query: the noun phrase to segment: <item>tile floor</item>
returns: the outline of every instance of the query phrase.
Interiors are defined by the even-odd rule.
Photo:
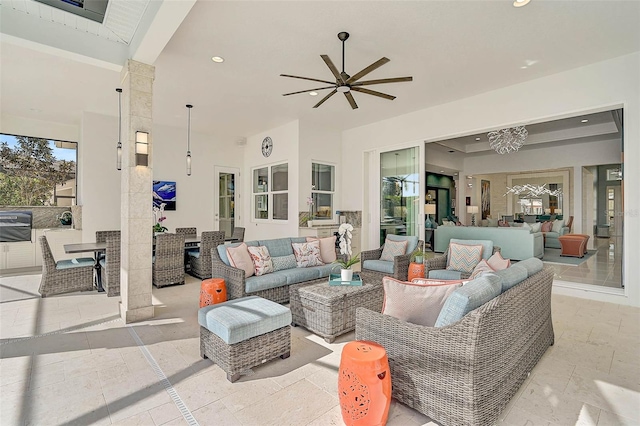
[[[154,289],[155,319],[125,327],[118,316],[118,299],[91,292],[62,295],[44,299],[36,298],[0,303],[0,425],[111,425],[186,425],[187,421],[144,355],[144,348],[151,354],[195,421],[202,425],[342,425],[336,389],[341,348],[355,336],[350,332],[331,345],[300,327],[292,329],[292,356],[285,360],[276,360],[254,369],[234,384],[227,382],[223,371],[209,361],[200,358],[197,317],[199,281],[189,277],[186,285]],[[500,423],[506,425],[639,425],[640,418],[640,309],[555,295],[552,302],[556,343],[547,352],[500,417]],[[420,413],[394,401],[387,424],[403,426],[436,424]],[[134,335],[139,336],[144,346],[137,345]]]

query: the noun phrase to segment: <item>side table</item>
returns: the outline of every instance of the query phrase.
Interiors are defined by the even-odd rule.
[[[417,278],[425,278],[425,267],[424,263],[417,263],[413,262],[409,264],[408,275],[408,281],[412,281],[412,279]]]

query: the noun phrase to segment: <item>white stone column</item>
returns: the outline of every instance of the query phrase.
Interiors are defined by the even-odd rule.
[[[127,323],[153,318],[154,310],[152,303],[152,241],[153,237],[152,190],[153,143],[152,122],[152,96],[155,67],[129,59],[121,72],[122,100],[122,135],[123,147],[121,183],[121,297],[120,311],[121,318]],[[136,131],[148,132],[148,166],[136,166],[135,155]]]

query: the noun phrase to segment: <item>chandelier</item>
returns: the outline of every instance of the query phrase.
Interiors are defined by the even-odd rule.
[[[548,194],[551,196],[560,196],[562,193],[561,189],[551,190],[548,188],[546,188],[546,184],[540,185],[524,184],[526,185],[516,185],[512,187],[507,187],[507,192],[502,196],[506,196],[510,193],[517,195],[524,193],[528,196],[533,197],[538,197],[543,194]]]
[[[490,142],[490,147],[500,154],[503,154],[518,151],[520,147],[522,147],[527,136],[528,132],[524,125],[511,128],[507,128],[495,131],[492,131],[487,134]]]

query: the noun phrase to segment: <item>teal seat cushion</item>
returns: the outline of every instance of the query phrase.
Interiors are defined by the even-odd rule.
[[[255,296],[250,296],[244,298],[236,299],[219,304],[216,304],[201,308],[198,313],[198,321],[200,325],[215,334],[228,344],[235,344],[249,339],[290,325],[292,318],[290,309],[277,303]]]
[[[527,278],[528,274],[526,269],[518,264],[514,264],[514,265],[510,267],[503,270],[495,271],[494,274],[498,276],[502,279],[502,292],[504,292]]]
[[[494,246],[493,241],[489,240],[472,240],[454,239],[450,239],[450,243],[452,242],[460,244],[469,245],[483,245],[482,255],[482,259],[487,260],[492,256]]]
[[[307,268],[299,268],[291,269],[280,271],[282,275],[286,276],[287,284],[294,284],[316,279],[320,277],[320,273],[317,267],[311,267]]]
[[[56,269],[59,270],[75,268],[81,267],[94,266],[95,262],[94,258],[77,258],[75,259],[67,260],[63,260],[56,262]]]
[[[277,257],[290,255],[294,254],[290,238],[278,238],[280,239],[260,240],[259,243],[260,246],[264,246],[268,249],[270,257]]]
[[[339,274],[341,269],[340,265],[336,263],[332,263],[314,267],[315,270],[316,268],[319,272],[319,274],[318,278],[329,277],[330,273]]]
[[[527,272],[527,276],[530,277],[536,273],[540,272],[543,268],[543,263],[540,259],[536,258],[530,258],[516,263],[516,265],[524,268]]]
[[[200,252],[199,248],[195,248],[197,249],[191,249],[187,250],[187,255],[191,257],[198,258],[200,257]]]
[[[458,271],[442,269],[438,269],[434,270],[430,270],[428,274],[428,278],[432,279],[449,280],[460,280],[462,273]]]
[[[103,258],[99,260],[99,263],[103,269],[104,268],[106,267],[106,260]]]
[[[363,269],[367,269],[376,271],[386,273],[393,275],[394,271],[393,272],[394,263],[389,261],[373,260],[365,260],[363,263]]]
[[[491,272],[469,282],[456,290],[447,298],[439,315],[435,323],[435,327],[443,327],[454,323],[460,320],[468,313],[474,310],[501,294],[502,284],[502,279]]]
[[[271,273],[260,276],[252,276],[245,279],[245,289],[246,293],[252,293],[257,291],[266,290],[283,286],[287,285],[287,276],[282,273],[286,271],[279,271],[277,272]]]
[[[387,234],[386,238],[392,241],[408,241],[405,253],[406,254],[412,253],[416,248],[419,240],[417,236],[406,236],[391,234]]]

